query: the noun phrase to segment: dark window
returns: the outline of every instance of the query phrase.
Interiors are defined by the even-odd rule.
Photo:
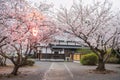
[[[57,51],[55,51],[54,54],[59,54],[59,52]]]

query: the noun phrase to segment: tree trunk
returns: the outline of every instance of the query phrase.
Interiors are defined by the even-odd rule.
[[[16,75],[17,75],[19,67],[20,66],[15,65],[13,71],[12,70],[11,74]]]
[[[4,66],[6,66],[6,59],[5,57],[3,62]]]
[[[0,58],[0,66],[6,66],[6,58]]]
[[[105,62],[103,62],[103,59],[99,59],[98,65],[96,69],[96,70],[101,71],[105,71],[106,70],[105,67]]]

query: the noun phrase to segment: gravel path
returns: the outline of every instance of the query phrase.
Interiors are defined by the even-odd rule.
[[[69,73],[69,71],[65,66],[63,63],[55,63],[53,62],[49,69],[46,73],[43,80],[74,80],[72,79],[73,77],[72,78],[71,73]]]
[[[44,62],[36,61],[36,62],[35,66],[31,67],[26,67],[20,68],[20,70],[21,74],[18,76],[17,77],[13,76],[13,77],[11,76],[10,78],[6,77],[0,77],[0,80],[120,80],[120,65],[110,64],[106,64],[106,68],[110,70],[114,71],[114,72],[106,74],[98,74],[97,72],[97,74],[90,71],[91,70],[95,69],[97,67],[95,66],[84,66],[79,63],[67,62]],[[7,73],[11,71],[12,67],[7,67],[5,68],[0,68],[0,74],[3,73]]]
[[[73,74],[74,78],[74,80],[120,80],[120,65],[110,64],[106,64],[106,68],[109,70],[115,71],[107,74],[105,74],[96,73],[89,71],[92,70],[93,70],[97,67],[95,66],[82,66],[82,65],[77,63],[73,63],[74,66],[71,66],[71,63],[67,63],[67,65]]]
[[[19,72],[20,70],[20,74],[19,75],[15,77],[16,76],[10,76],[10,78],[8,77],[0,77],[0,80],[42,80],[44,76],[44,74],[49,68],[51,64],[52,63],[46,62],[42,63],[40,62],[36,62],[35,66],[31,67],[28,67],[20,68]],[[13,67],[7,67],[8,70],[4,70],[3,68],[4,72],[5,73],[11,72],[12,68]],[[0,72],[1,74],[1,69]]]

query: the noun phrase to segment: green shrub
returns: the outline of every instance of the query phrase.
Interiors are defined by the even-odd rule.
[[[24,62],[23,66],[27,66],[25,65],[29,66],[33,66],[35,63],[36,62],[32,59],[28,59]]]
[[[117,64],[119,61],[119,59],[115,57],[110,57],[107,61],[107,63],[112,63]]]
[[[80,61],[82,63],[80,64],[87,65],[96,65],[98,60],[97,55],[93,53],[88,54],[84,55],[83,55]]]

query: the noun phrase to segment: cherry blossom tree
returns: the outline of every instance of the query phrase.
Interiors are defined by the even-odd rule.
[[[117,31],[116,38],[115,42],[116,40],[116,45],[114,49],[114,51],[120,59],[120,26],[119,28],[120,24],[120,21],[119,23],[120,17],[118,14],[117,18],[116,23],[117,21],[117,25],[115,26],[118,26]]]
[[[4,42],[4,40],[8,37],[4,36],[1,35],[3,33],[3,29],[4,29],[2,25],[1,24],[0,29],[0,48],[4,46],[5,45],[6,45]],[[0,56],[0,66],[6,66],[6,58],[2,56]]]
[[[41,14],[40,10],[30,6],[25,0],[1,0],[0,3],[0,23],[1,27],[0,27],[1,32],[0,36],[1,41],[0,42],[0,55],[10,60],[14,64],[14,68],[11,74],[16,75],[17,75],[18,70],[24,63],[27,59],[29,53],[30,54],[34,47],[35,47],[35,43],[38,42],[47,41],[51,38],[53,33],[55,33],[54,26],[56,25],[52,25],[52,22],[48,21],[48,18],[46,18]]]
[[[36,10],[35,10],[31,7],[23,0],[1,0],[0,5],[0,16],[1,14],[0,18],[2,27],[3,27],[1,36],[3,37],[2,41],[4,45],[5,46],[1,46],[0,55],[1,55],[6,58],[7,58],[12,61],[13,65],[14,63],[14,68],[11,74],[16,75],[17,75],[18,68],[22,66],[27,57],[27,56],[25,55],[30,53],[32,49],[31,48],[31,43],[29,39],[30,34],[30,30],[35,26],[29,26],[36,22],[35,20],[31,20],[34,18],[30,15],[35,15],[39,16],[39,17],[33,17],[35,18],[40,21],[40,13],[39,15],[38,13],[37,15]],[[33,21],[34,21],[33,23],[30,22]],[[5,37],[5,40],[4,38]]]
[[[96,70],[101,71],[102,71],[106,70],[105,65],[105,64],[107,60],[111,54],[112,50],[114,49],[116,45],[116,41],[117,27],[115,21],[116,16],[114,12],[112,11],[112,7],[111,3],[106,0],[104,2],[100,2],[96,1],[92,3],[94,4],[83,4],[85,3],[81,0],[79,0],[79,3],[75,3],[75,1],[70,9],[62,8],[58,11],[57,18],[58,24],[59,29],[68,34],[73,36],[77,38],[79,38],[80,43],[82,39],[82,43],[89,46],[92,51],[98,56],[98,64]],[[108,51],[109,50],[111,51]]]

